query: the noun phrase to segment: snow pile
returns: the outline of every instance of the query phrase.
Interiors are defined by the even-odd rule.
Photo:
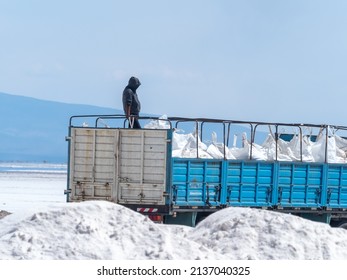
[[[223,159],[225,154],[226,159],[232,159],[245,160],[249,159],[252,152],[252,159],[258,160],[271,161],[276,160],[276,141],[274,135],[270,132],[262,144],[251,143],[247,138],[247,133],[242,133],[242,147],[236,147],[236,140],[235,138],[233,147],[227,147],[222,143],[217,143],[217,136],[215,132],[212,133],[211,138],[208,145],[202,142],[196,131],[186,134],[178,130],[173,132],[173,147],[172,156],[183,158],[196,158]],[[301,145],[301,140],[298,135],[294,135],[290,141],[286,141],[280,138],[277,141],[277,160],[282,161],[300,161],[302,156],[303,162],[325,162],[325,151],[327,147],[327,161],[330,163],[347,163],[347,140],[331,132],[328,139],[321,130],[317,137],[316,141],[312,141],[309,135],[302,136],[302,148]],[[145,128],[152,129],[169,129],[170,125],[165,114],[157,120],[153,120],[146,125]]]
[[[245,208],[228,208],[215,213],[207,218],[196,227],[190,237],[193,240],[217,253],[232,259],[289,259],[293,260],[298,259],[347,259],[347,230],[338,228],[332,228],[327,224],[310,221],[296,216],[264,210]]]
[[[87,202],[71,204],[48,211],[36,213],[29,217],[18,222],[13,221],[6,225],[1,227],[0,236],[0,259],[105,259],[184,259],[187,255],[191,259],[206,259],[215,257],[213,252],[183,237],[173,235],[164,228],[155,224],[146,217],[120,205],[104,201],[97,202]],[[11,220],[11,215],[0,220],[0,225],[8,219]]]
[[[13,214],[0,220],[1,229],[0,234],[0,259],[105,259],[141,260],[152,259],[162,260],[171,259],[181,260],[188,259],[334,259],[347,259],[347,230],[331,228],[327,225],[308,221],[294,216],[262,210],[239,208],[227,208],[209,216],[195,228],[173,225],[155,224],[144,216],[119,205],[104,201],[76,203],[49,209],[43,212],[38,212],[20,220]]]

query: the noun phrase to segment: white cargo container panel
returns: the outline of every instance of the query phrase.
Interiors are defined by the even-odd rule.
[[[70,201],[92,200],[97,199],[108,200],[123,204],[139,204],[164,205],[165,201],[167,152],[167,130],[143,130],[96,128],[71,128],[70,153],[70,180],[69,185],[71,190]]]

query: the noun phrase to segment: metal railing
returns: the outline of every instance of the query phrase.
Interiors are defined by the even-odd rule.
[[[207,124],[215,126],[221,126],[223,135],[222,138],[222,143],[224,147],[223,159],[227,159],[226,152],[226,147],[229,147],[230,143],[230,136],[232,132],[232,126],[238,126],[243,127],[245,131],[250,132],[250,137],[249,141],[250,147],[249,156],[249,160],[253,160],[253,152],[256,136],[260,129],[260,127],[268,127],[269,131],[266,131],[273,135],[275,140],[275,160],[277,161],[279,156],[278,151],[278,142],[282,135],[297,136],[299,137],[300,151],[300,161],[303,161],[303,147],[304,129],[319,130],[320,136],[325,136],[325,149],[324,153],[325,163],[328,159],[328,143],[331,132],[335,133],[339,131],[347,134],[347,126],[333,125],[322,124],[322,125],[299,123],[287,123],[265,122],[246,121],[204,118],[169,117],[166,119],[162,119],[158,117],[144,116],[135,116],[141,121],[151,121],[155,120],[160,121],[167,122],[168,129],[177,130],[182,124],[193,123],[196,140],[196,157],[199,158],[199,151],[198,147],[199,141],[203,142],[203,132]],[[69,126],[74,127],[77,120],[83,120],[87,119],[92,121],[93,128],[100,128],[100,124],[101,124],[108,128],[128,128],[129,121],[125,115],[115,114],[117,115],[77,115],[70,117]],[[298,134],[290,134],[279,131],[282,129],[289,129],[293,130],[297,130]],[[114,125],[107,124],[104,122],[110,120],[114,120],[118,122]],[[317,137],[317,135],[310,135],[310,137],[314,136],[313,138]],[[273,133],[272,128],[276,131]],[[83,126],[83,124],[76,126]]]

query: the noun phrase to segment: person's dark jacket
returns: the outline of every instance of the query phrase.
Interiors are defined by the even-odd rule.
[[[132,76],[129,80],[128,84],[125,88],[123,92],[123,99],[122,97],[123,104],[123,108],[126,115],[127,115],[127,109],[129,105],[130,107],[130,115],[139,115],[139,113],[141,109],[141,105],[136,92],[137,89],[141,84],[138,78]]]

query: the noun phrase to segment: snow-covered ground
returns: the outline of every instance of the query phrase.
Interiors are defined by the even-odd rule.
[[[48,259],[73,260],[96,259],[109,260],[113,259],[124,260],[187,260],[244,260],[253,259],[264,260],[273,259],[298,260],[324,259],[347,260],[347,230],[337,229],[321,223],[312,222],[295,216],[262,210],[239,208],[228,208],[211,215],[194,228],[172,225],[155,224],[144,216],[119,205],[103,201],[66,204],[63,191],[66,186],[66,174],[62,172],[0,172],[0,187],[1,209],[14,213],[0,220],[0,260],[23,259]]]
[[[64,193],[64,189],[66,189],[67,182],[66,165],[60,164],[28,163],[12,163],[0,162],[0,210],[4,210],[13,213],[24,213],[27,211],[37,210],[45,206],[53,204],[60,204],[65,203],[66,199]]]

